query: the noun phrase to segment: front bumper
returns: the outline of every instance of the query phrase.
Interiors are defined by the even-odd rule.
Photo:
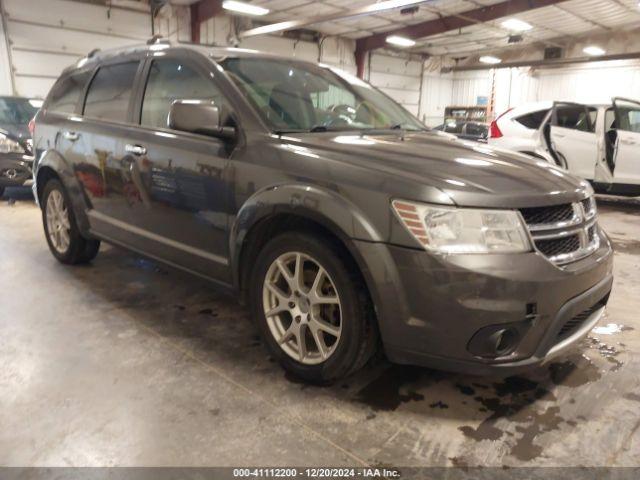
[[[0,187],[23,186],[31,185],[33,178],[33,157],[27,155],[13,154],[0,154]]]
[[[510,374],[542,364],[572,349],[593,327],[602,315],[612,286],[613,251],[606,235],[600,230],[600,248],[587,258],[561,268],[551,263],[540,253],[500,255],[433,255],[421,250],[388,245],[359,243],[359,249],[368,265],[366,273],[375,302],[385,351],[390,360],[397,363],[418,365],[473,374]],[[511,349],[503,354],[487,355],[477,354],[476,340],[485,330],[514,328],[518,335]]]

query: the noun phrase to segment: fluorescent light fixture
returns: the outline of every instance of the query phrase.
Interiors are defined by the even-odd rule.
[[[503,28],[515,31],[521,32],[530,30],[534,27],[528,23],[521,20],[514,18],[512,18],[505,21],[501,24]]]
[[[591,56],[598,56],[603,55],[607,52],[605,50],[597,46],[593,45],[592,46],[584,47],[583,52]]]
[[[43,100],[33,98],[35,99],[29,99],[29,103],[35,108],[41,108],[44,102]]]
[[[425,0],[389,0],[380,2],[371,5],[368,11],[379,11],[392,9],[399,8],[407,6],[418,3],[421,3]]]
[[[491,56],[481,56],[479,59],[480,62],[488,64],[498,64],[502,62],[503,61],[499,58]]]
[[[224,9],[243,14],[260,16],[265,15],[269,13],[268,9],[253,5],[243,2],[232,0],[225,0],[222,5]]]
[[[415,45],[416,43],[415,41],[404,37],[393,35],[395,36],[390,36],[386,38],[386,42],[397,46],[404,47],[411,47]]]

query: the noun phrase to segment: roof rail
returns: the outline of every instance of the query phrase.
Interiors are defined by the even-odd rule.
[[[168,39],[166,39],[161,35],[154,35],[145,43],[148,45],[152,45],[156,44],[161,43],[169,44],[170,43]]]

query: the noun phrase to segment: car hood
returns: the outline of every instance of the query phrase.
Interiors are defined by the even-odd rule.
[[[371,135],[338,134],[334,132],[291,134],[281,138],[296,147],[308,149],[318,156],[353,164],[441,190],[456,204],[461,206],[506,207],[544,206],[577,201],[586,197],[592,192],[590,185],[567,172],[542,160],[475,142],[459,140],[438,132],[383,134]]]

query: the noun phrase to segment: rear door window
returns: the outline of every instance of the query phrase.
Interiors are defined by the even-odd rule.
[[[586,132],[593,132],[594,130],[595,121],[593,122],[597,113],[597,109],[580,105],[561,105],[556,108],[556,112],[554,122],[554,126]]]
[[[538,129],[541,125],[549,110],[541,110],[534,112],[514,118],[516,121],[527,128],[532,129]]]
[[[616,124],[618,122],[617,129],[636,133],[640,133],[640,103],[628,100],[620,99],[616,99],[615,104],[617,112]]]
[[[52,111],[64,113],[74,113],[77,105],[80,99],[91,72],[84,72],[66,76],[58,80],[52,89],[49,95],[46,108]]]
[[[85,102],[84,115],[93,118],[118,122],[127,122],[129,103],[139,62],[136,61],[100,67],[89,88]]]

